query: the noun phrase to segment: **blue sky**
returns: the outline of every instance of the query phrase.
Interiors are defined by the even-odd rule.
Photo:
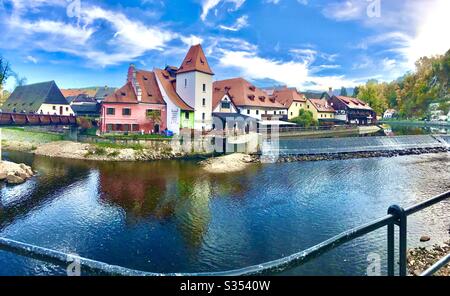
[[[123,86],[129,62],[143,69],[161,68],[167,64],[179,66],[190,45],[201,42],[218,80],[241,76],[261,86],[284,84],[297,87],[301,90],[324,90],[331,86],[335,88],[354,86],[372,78],[387,82],[413,69],[415,60],[424,55],[444,54],[450,47],[450,39],[447,31],[450,26],[450,1],[446,0],[184,0],[165,0],[104,1],[94,0],[0,0],[0,54],[8,59],[17,73],[27,78],[29,83],[53,80],[62,88],[96,86]],[[6,88],[13,89],[15,82],[11,77]]]

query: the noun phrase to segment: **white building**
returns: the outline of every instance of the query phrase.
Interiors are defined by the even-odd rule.
[[[191,47],[176,74],[176,92],[188,105],[194,108],[194,128],[197,130],[208,130],[212,128],[212,112],[213,78],[214,74],[209,66],[201,45],[197,45]]]

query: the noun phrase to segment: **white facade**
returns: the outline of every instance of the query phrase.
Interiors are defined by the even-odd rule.
[[[179,134],[180,128],[181,109],[172,102],[172,101],[167,94],[159,79],[157,75],[155,75],[156,77],[157,82],[164,101],[165,101],[167,110],[166,115],[167,129],[172,132],[176,134]]]
[[[176,90],[179,96],[189,105],[194,107],[194,128],[197,130],[209,130],[212,126],[212,91],[213,75],[207,74],[197,71],[190,72],[177,74]]]
[[[224,95],[224,96],[219,103],[215,108],[213,111],[213,113],[238,113],[238,111],[236,107],[232,102],[228,95]],[[229,105],[229,108],[224,107],[223,104],[223,103]]]
[[[248,116],[261,120],[263,114],[264,115],[272,115],[281,116],[289,114],[287,109],[274,108],[266,107],[260,107],[244,106],[242,107],[238,107],[239,111],[239,113]]]
[[[73,116],[74,112],[69,104],[42,104],[39,109],[37,113],[39,114],[54,115]]]

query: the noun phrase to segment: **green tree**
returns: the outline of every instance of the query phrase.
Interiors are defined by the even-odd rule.
[[[290,121],[297,124],[298,125],[304,127],[316,126],[318,125],[318,121],[314,119],[312,111],[301,109],[299,113],[299,116],[292,119]]]
[[[342,87],[340,93],[341,96],[347,96],[347,89],[344,87]]]
[[[353,91],[353,97],[356,98],[358,97],[359,92],[359,88],[360,87],[356,86]]]

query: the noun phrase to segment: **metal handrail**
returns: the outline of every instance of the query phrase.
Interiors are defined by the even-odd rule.
[[[430,267],[419,276],[430,276],[434,274],[447,264],[450,263],[450,253],[448,254],[433,265]]]
[[[228,271],[216,272],[188,273],[158,273],[135,270],[105,263],[36,246],[20,242],[5,238],[0,238],[0,250],[7,251],[27,257],[63,266],[67,266],[68,260],[77,260],[83,266],[89,270],[103,274],[111,275],[140,276],[239,276],[258,275],[270,273],[278,273],[303,264],[316,257],[345,243],[384,227],[388,226],[388,275],[394,276],[394,262],[395,248],[394,239],[395,235],[394,230],[394,225],[398,225],[400,229],[399,242],[400,267],[399,274],[406,277],[406,255],[407,251],[406,232],[407,216],[429,207],[446,199],[450,198],[450,191],[447,192],[405,209],[395,205],[390,207],[387,215],[371,222],[344,232],[314,246],[300,252],[275,260],[243,268]],[[450,260],[448,255],[423,273],[426,275],[430,275],[436,272]]]

